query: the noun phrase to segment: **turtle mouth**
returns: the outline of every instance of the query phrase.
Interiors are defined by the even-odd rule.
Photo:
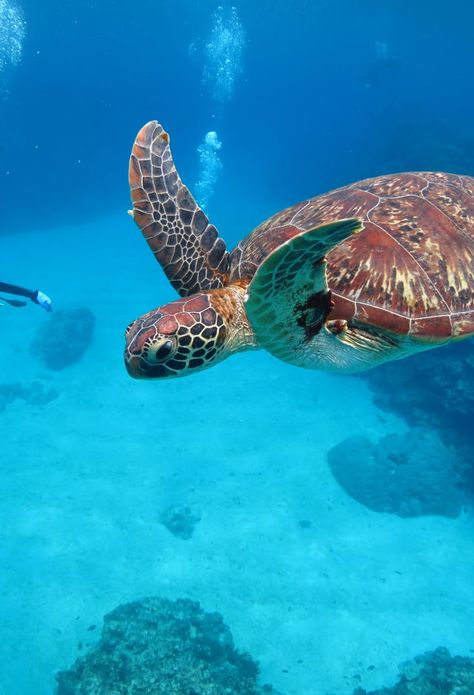
[[[129,375],[135,379],[148,379],[179,376],[179,374],[173,370],[168,368],[163,364],[150,363],[142,356],[125,353],[125,366]]]

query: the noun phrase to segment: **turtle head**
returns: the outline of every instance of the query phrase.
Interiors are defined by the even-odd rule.
[[[149,312],[133,322],[126,329],[125,363],[128,373],[135,378],[154,378],[183,376],[208,367],[223,359],[233,352],[244,347],[237,337],[240,333],[236,328],[236,306],[232,291],[225,288],[221,290],[211,290],[207,293],[198,294],[172,302]]]

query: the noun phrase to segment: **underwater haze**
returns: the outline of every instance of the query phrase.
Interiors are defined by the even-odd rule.
[[[169,134],[177,171],[231,249],[263,220],[289,205],[363,178],[401,171],[443,171],[474,176],[474,65],[472,49],[474,3],[415,0],[245,0],[230,2],[206,0],[0,0],[0,281],[47,292],[54,304],[51,315],[29,300],[22,307],[0,300],[0,695],[87,694],[274,695],[453,695],[456,682],[464,695],[474,694],[474,453],[474,345],[471,339],[351,376],[294,368],[262,350],[246,352],[185,379],[131,380],[123,364],[124,330],[133,319],[177,296],[129,215],[128,159],[137,132],[147,122],[157,118]]]

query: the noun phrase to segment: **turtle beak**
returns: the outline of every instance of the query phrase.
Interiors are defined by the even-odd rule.
[[[125,365],[128,373],[131,377],[136,379],[144,377],[140,369],[140,357],[133,355],[125,354]]]

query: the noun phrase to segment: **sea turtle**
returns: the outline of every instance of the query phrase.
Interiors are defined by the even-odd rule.
[[[292,206],[262,223],[231,252],[178,176],[172,157],[169,136],[156,120],[140,129],[131,152],[129,176],[134,211],[130,212],[171,283],[182,297],[151,311],[131,323],[126,330],[125,364],[130,375],[139,378],[174,377],[188,374],[215,364],[235,352],[251,348],[264,348],[282,360],[301,367],[354,372],[474,334],[474,177],[441,173],[416,172],[381,176],[349,185]]]

